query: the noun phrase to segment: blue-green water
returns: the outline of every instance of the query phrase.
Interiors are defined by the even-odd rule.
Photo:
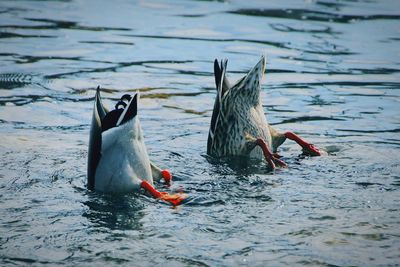
[[[0,1],[0,266],[24,265],[111,266],[120,264],[130,266],[397,266],[400,261],[400,159],[400,1],[160,1]],[[171,191],[182,189],[191,196],[187,203],[175,209],[148,197],[135,195],[109,196],[87,191],[85,186],[88,136],[96,85],[102,85],[106,104],[110,106],[125,92],[141,91],[139,112],[150,156],[159,166],[171,169],[176,177]],[[290,168],[268,172],[263,164],[255,164],[248,167],[212,162],[205,156],[207,135],[215,94],[213,71],[213,59],[229,58],[228,74],[231,81],[238,79],[257,62],[262,52],[268,57],[262,95],[268,120],[282,131],[295,131],[329,153],[322,157],[302,157],[296,144],[288,141],[279,149]]]

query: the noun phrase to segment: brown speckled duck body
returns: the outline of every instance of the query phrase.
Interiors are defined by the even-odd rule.
[[[280,133],[268,124],[262,105],[261,96],[261,83],[265,69],[266,63],[265,57],[262,55],[260,61],[241,79],[235,84],[231,86],[226,76],[227,60],[221,61],[220,65],[216,59],[214,63],[214,71],[217,93],[212,116],[208,139],[207,150],[207,154],[217,158],[233,156],[243,156],[260,159],[265,158],[268,164],[273,168],[277,165],[280,166],[287,166],[284,162],[280,160],[278,156],[274,154],[279,146],[288,138],[294,140],[303,147],[303,151],[311,155],[320,155],[320,153],[315,147],[291,132]]]

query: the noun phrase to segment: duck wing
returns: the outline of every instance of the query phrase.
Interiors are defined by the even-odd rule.
[[[94,108],[93,112],[90,132],[89,143],[88,157],[87,174],[87,186],[90,190],[94,189],[95,178],[95,174],[98,163],[101,157],[102,131],[102,121],[108,112],[106,108],[103,105],[100,94],[100,89],[101,88],[97,87],[94,104]]]
[[[217,126],[218,117],[221,109],[221,104],[222,96],[228,91],[230,87],[229,82],[226,77],[227,59],[221,61],[221,65],[216,58],[214,64],[214,73],[217,92],[217,96],[215,100],[211,121],[207,145],[207,154],[211,155],[211,149],[213,141],[215,130]]]

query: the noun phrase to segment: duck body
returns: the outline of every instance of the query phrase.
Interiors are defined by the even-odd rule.
[[[109,111],[103,106],[99,88],[96,92],[94,109],[92,119],[88,158],[88,187],[97,191],[106,192],[118,192],[139,191],[142,180],[148,181],[151,184],[153,184],[149,158],[145,146],[141,127],[137,115],[137,93],[132,97],[126,94],[117,104],[114,110]]]
[[[288,138],[298,141],[296,138],[300,138],[294,134],[280,133],[269,125],[263,109],[261,98],[261,83],[265,69],[266,63],[265,58],[263,55],[258,63],[241,79],[235,84],[232,87],[226,77],[227,60],[221,61],[220,65],[216,59],[214,65],[214,71],[217,93],[212,116],[207,145],[207,153],[211,156],[220,158],[225,157],[239,156],[260,159],[266,159],[269,165],[274,168],[275,165],[286,166],[286,164],[274,155],[280,145]],[[310,151],[312,145],[301,139],[304,143],[303,149]]]
[[[97,167],[95,175],[95,190],[105,192],[123,192],[140,191],[142,180],[146,181],[153,186],[153,180],[150,162],[144,142],[139,120],[136,118],[133,119],[121,126],[116,128],[112,128],[102,134],[102,147],[101,152],[102,156]]]
[[[137,115],[138,93],[132,96],[128,95],[123,95],[116,105],[114,110],[108,111],[103,105],[100,94],[100,89],[97,88],[94,104],[94,109],[92,119],[89,142],[87,179],[87,185],[88,189],[106,193],[117,193],[138,192],[143,189],[155,198],[164,200],[174,205],[178,205],[187,197],[183,194],[169,194],[165,192],[160,192],[155,189],[153,180],[159,180],[163,178],[168,185],[173,177],[168,170],[162,170],[150,161],[144,141],[142,129]]]
[[[237,104],[230,111],[229,115],[221,115],[218,124],[219,127],[215,129],[213,143],[209,150],[209,154],[217,157],[236,156],[249,156],[253,158],[263,159],[263,154],[261,150],[262,149],[250,147],[248,142],[250,137],[262,137],[268,145],[271,146],[272,138],[267,122],[266,118],[263,112],[261,105],[252,106],[245,109],[238,108]]]

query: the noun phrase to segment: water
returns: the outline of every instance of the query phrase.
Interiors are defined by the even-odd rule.
[[[120,264],[130,266],[398,266],[400,259],[399,167],[400,131],[400,5],[397,1],[122,1],[0,1],[0,253],[2,266],[26,265],[109,266]],[[174,191],[182,189],[191,196],[187,203],[175,209],[161,202],[134,194],[110,196],[87,191],[85,187],[87,148],[94,93],[98,84],[102,86],[106,105],[111,106],[123,93],[141,90],[139,112],[149,153],[154,162],[173,171],[176,180],[171,190],[158,183],[158,189]],[[265,165],[257,163],[242,167],[234,163],[216,163],[206,157],[206,140],[215,95],[212,60],[228,58],[228,77],[233,81],[239,78],[257,62],[262,52],[267,55],[267,69],[262,92],[268,120],[282,131],[295,131],[327,152],[323,157],[302,157],[296,144],[287,140],[280,150],[290,168],[268,172]]]

